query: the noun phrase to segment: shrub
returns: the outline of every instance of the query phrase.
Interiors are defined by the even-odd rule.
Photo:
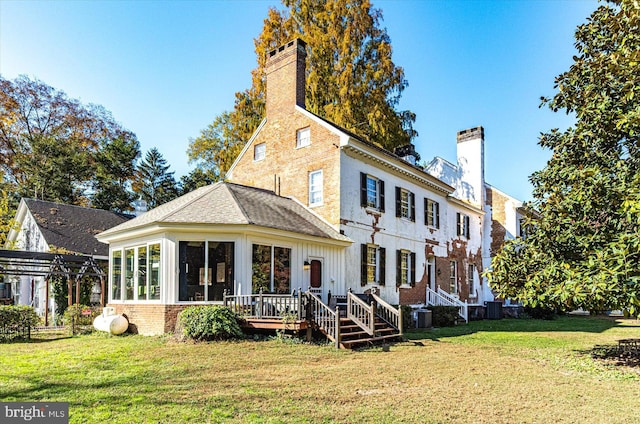
[[[62,318],[63,324],[68,327],[72,334],[75,334],[80,327],[89,327],[92,331],[92,326],[94,318],[101,313],[100,308],[93,308],[87,305],[75,304],[66,309]]]
[[[413,309],[411,306],[407,305],[401,305],[400,307],[402,310],[402,316],[403,320],[402,325],[403,331],[414,328],[415,327],[413,317]]]
[[[555,319],[557,315],[557,311],[554,309],[539,306],[531,307],[528,306],[524,308],[524,312],[531,318],[536,319],[551,320]]]
[[[230,309],[219,305],[213,305],[211,306],[199,306],[189,307],[180,312],[178,317],[179,325],[182,329],[182,333],[187,337],[196,340],[218,340],[238,338],[243,336],[238,320],[237,314]]]
[[[453,306],[429,306],[428,309],[432,311],[432,323],[434,327],[449,327],[455,325],[458,317],[459,307]]]
[[[14,305],[4,306],[0,306],[0,341],[9,341],[21,338],[29,337],[31,329],[35,327],[39,322],[39,318],[34,309],[30,306]]]

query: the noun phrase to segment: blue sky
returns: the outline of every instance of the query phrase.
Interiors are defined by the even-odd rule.
[[[269,6],[281,6],[277,0],[199,1],[66,1],[0,0],[0,75],[11,80],[23,73],[66,92],[70,97],[105,106],[123,126],[137,134],[143,153],[157,146],[178,176],[189,173],[186,152],[189,142],[220,113],[233,107],[234,93],[250,87],[250,72],[257,64],[252,40],[260,34]],[[461,1],[373,0],[373,6],[381,9],[392,42],[394,63],[404,68],[409,85],[402,97],[400,108],[415,111],[418,137],[414,142],[424,161],[438,155],[455,163],[456,131],[482,125],[485,129],[485,172],[488,183],[524,201],[532,198],[528,175],[544,166],[549,155],[536,144],[540,133],[555,127],[565,128],[573,122],[566,115],[539,108],[540,97],[554,95],[554,78],[571,66],[575,29],[599,4],[591,0],[527,0]]]

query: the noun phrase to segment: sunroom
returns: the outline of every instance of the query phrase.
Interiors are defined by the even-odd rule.
[[[221,303],[225,294],[248,295],[258,292],[284,294],[310,289],[323,298],[330,293],[344,293],[346,289],[344,278],[344,249],[351,244],[350,240],[295,200],[279,196],[270,191],[234,184],[220,182],[194,191],[98,235],[99,240],[110,245],[108,304],[127,316],[134,330],[142,334],[156,334],[173,331],[178,312],[189,305]]]

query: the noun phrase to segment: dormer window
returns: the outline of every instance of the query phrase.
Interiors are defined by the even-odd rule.
[[[302,129],[297,130],[296,144],[296,148],[306,147],[306,146],[310,145],[310,129],[311,128],[307,127]]]

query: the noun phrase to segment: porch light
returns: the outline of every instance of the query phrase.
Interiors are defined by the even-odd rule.
[[[303,264],[303,270],[310,270],[310,262],[307,260],[305,260]]]

